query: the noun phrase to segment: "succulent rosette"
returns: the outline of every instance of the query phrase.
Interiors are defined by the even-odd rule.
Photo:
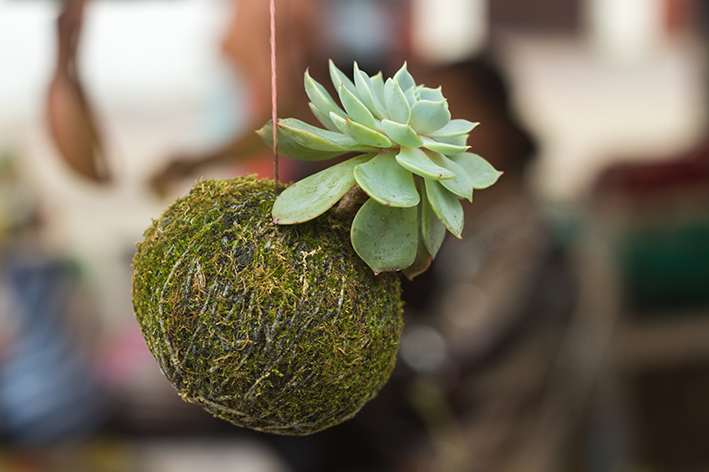
[[[275,202],[272,214],[275,223],[283,225],[301,223],[318,217],[337,203],[353,186],[358,185],[369,197],[357,212],[351,226],[351,242],[356,252],[375,273],[400,270],[410,278],[424,271],[438,252],[447,230],[460,239],[464,223],[461,199],[472,201],[474,190],[485,188],[495,183],[501,173],[481,157],[468,151],[468,134],[479,124],[462,119],[452,119],[440,87],[436,89],[417,85],[404,64],[393,77],[384,81],[381,72],[371,77],[354,65],[354,80],[350,79],[330,61],[330,77],[339,97],[340,106],[321,84],[305,72],[305,89],[310,101],[310,108],[325,130],[291,118],[277,120],[278,152],[297,160],[320,161],[351,153],[355,156],[297,182],[285,189]],[[270,121],[258,134],[272,147],[273,128]]]

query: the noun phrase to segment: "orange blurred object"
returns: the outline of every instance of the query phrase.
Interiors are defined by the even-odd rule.
[[[48,92],[47,103],[47,116],[52,137],[64,162],[74,171],[91,180],[103,183],[110,180],[109,172],[95,120],[78,77],[76,65],[76,55],[82,21],[85,0],[71,0],[66,3],[58,19],[58,36],[59,50],[57,67]]]

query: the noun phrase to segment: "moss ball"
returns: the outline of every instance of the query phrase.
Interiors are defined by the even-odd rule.
[[[402,308],[398,276],[392,272],[375,276],[350,246],[348,220],[331,212],[307,223],[283,227],[272,223],[271,210],[275,197],[273,181],[251,177],[222,181],[199,181],[189,195],[173,203],[145,232],[133,261],[133,303],[136,317],[148,345],[166,376],[185,400],[199,404],[214,415],[244,427],[277,434],[305,435],[330,427],[352,417],[383,387],[393,370],[402,327]]]

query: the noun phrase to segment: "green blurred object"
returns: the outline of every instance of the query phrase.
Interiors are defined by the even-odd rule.
[[[668,316],[677,310],[700,308],[709,305],[709,219],[670,225],[656,225],[649,227],[630,229],[619,238],[618,245],[622,275],[626,290],[627,303],[634,311],[646,313],[650,316]]]
[[[599,202],[614,235],[612,242],[619,266],[627,308],[642,317],[667,318],[709,307],[709,184],[709,142],[680,155],[649,163],[622,163],[607,169],[597,180],[595,192]]]

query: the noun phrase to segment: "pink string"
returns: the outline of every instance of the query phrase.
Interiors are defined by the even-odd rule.
[[[271,62],[271,90],[273,134],[274,167],[275,185],[275,189],[277,195],[279,192],[279,177],[278,164],[277,141],[277,88],[276,67],[275,14],[275,0],[270,0],[270,42],[271,50],[270,54]]]

